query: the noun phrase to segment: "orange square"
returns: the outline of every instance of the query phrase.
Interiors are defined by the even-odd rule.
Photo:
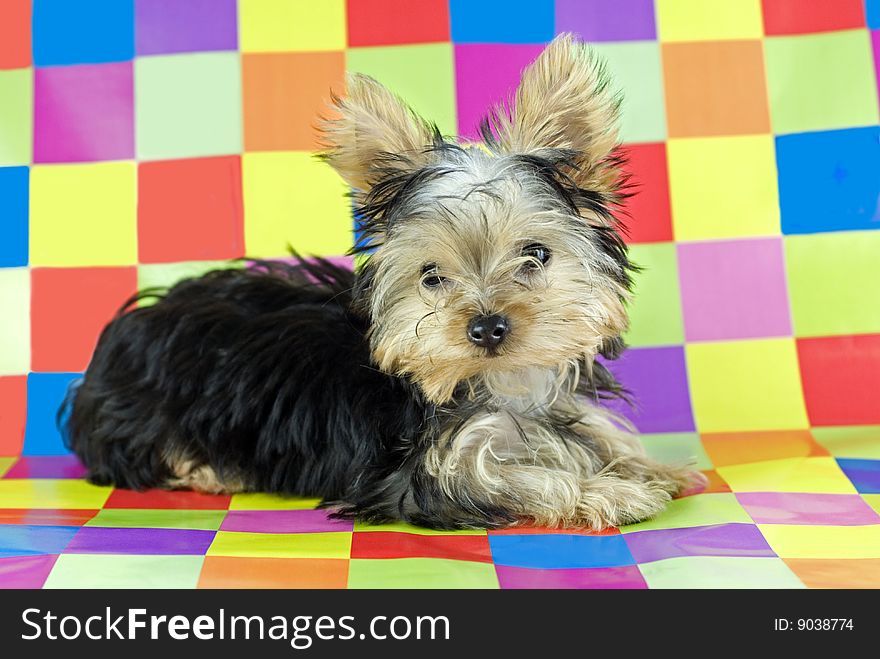
[[[347,585],[349,560],[335,559],[255,558],[214,556],[206,556],[198,584],[198,588],[234,588],[239,589],[262,588],[295,589],[344,589]]]
[[[32,352],[32,371],[83,371],[88,364],[100,333],[122,305],[137,290],[137,269],[133,267],[98,267],[94,268],[37,268],[32,270],[31,330]]]
[[[666,43],[662,44],[669,137],[683,137],[770,133],[770,124],[762,45],[761,41],[741,40],[742,41]]]
[[[20,454],[23,444],[26,418],[27,396],[27,377],[22,375],[0,377],[0,456],[12,456]]]
[[[31,0],[3,0],[0,4],[0,69],[24,68],[31,65]]]
[[[318,137],[315,127],[320,116],[332,117],[329,104],[331,92],[340,95],[344,93],[345,56],[342,52],[265,53],[246,53],[242,57],[245,150],[251,151],[294,150],[310,150],[319,148]]]
[[[796,559],[786,558],[785,563],[808,588],[841,589],[857,588],[862,589],[880,589],[880,559]]]
[[[806,430],[792,430],[788,431],[770,431],[727,433],[705,433],[700,436],[705,450],[716,467],[799,457],[828,456],[828,451],[814,440],[810,432]]]

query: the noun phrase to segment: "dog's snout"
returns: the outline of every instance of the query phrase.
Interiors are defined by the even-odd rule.
[[[497,346],[502,342],[509,333],[509,323],[506,317],[496,314],[479,316],[473,318],[469,324],[467,332],[468,338],[472,343],[479,346],[488,348]]]

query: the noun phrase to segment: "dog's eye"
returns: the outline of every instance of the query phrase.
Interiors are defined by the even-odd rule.
[[[428,263],[423,266],[421,274],[422,274],[422,285],[427,288],[436,288],[442,285],[447,279],[437,273],[437,267],[436,263]]]
[[[531,259],[524,264],[524,268],[531,269],[537,268],[536,262],[545,265],[550,261],[551,255],[550,249],[543,245],[538,243],[532,243],[525,246],[522,250],[521,255]]]

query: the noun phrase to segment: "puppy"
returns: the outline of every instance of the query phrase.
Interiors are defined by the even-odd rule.
[[[370,520],[399,520],[435,528],[491,528],[522,524],[603,529],[656,515],[672,497],[701,479],[685,467],[662,465],[648,458],[627,425],[597,404],[599,399],[622,391],[595,356],[615,357],[622,351],[632,271],[617,216],[625,196],[617,132],[618,104],[602,65],[587,48],[563,34],[525,71],[513,101],[492,110],[481,126],[481,144],[451,142],[376,81],[358,74],[349,78],[346,98],[335,98],[335,118],[324,123],[325,159],[353,189],[360,225],[356,274],[318,259],[291,265],[263,262],[179,282],[150,306],[133,306],[150,291],[130,301],[103,332],[84,378],[72,389],[59,416],[70,446],[83,461],[93,482],[129,488],[189,488],[214,493],[256,491],[320,497],[340,513]]]

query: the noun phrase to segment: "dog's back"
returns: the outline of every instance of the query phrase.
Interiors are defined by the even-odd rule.
[[[324,260],[298,264],[260,263],[254,268],[221,270],[176,284],[153,305],[134,308],[127,304],[103,332],[85,376],[71,392],[60,416],[68,444],[86,464],[92,482],[140,489],[152,487],[190,487],[209,492],[260,490],[336,498],[364,465],[375,463],[389,436],[399,436],[406,426],[421,421],[400,381],[371,369],[364,319],[350,308],[354,274]]]

